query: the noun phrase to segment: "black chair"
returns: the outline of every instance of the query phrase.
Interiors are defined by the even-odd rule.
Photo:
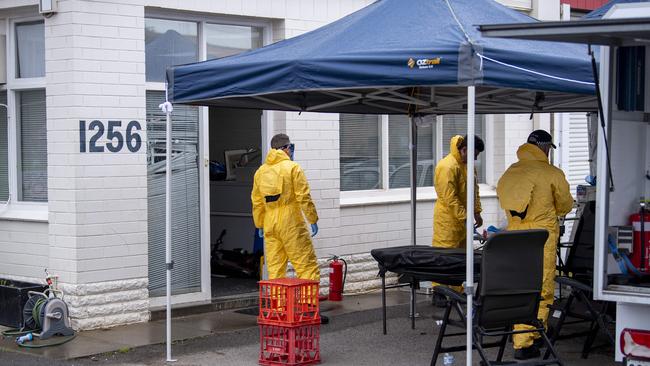
[[[504,364],[503,357],[508,337],[513,334],[530,333],[538,333],[545,343],[553,357],[540,360],[512,361],[508,363],[531,365],[545,365],[552,364],[563,365],[546,335],[543,325],[537,318],[543,275],[543,249],[549,233],[544,230],[524,230],[498,233],[489,238],[483,249],[480,280],[474,307],[472,338],[473,342],[472,348],[478,351],[484,365],[495,365]],[[447,333],[447,327],[452,309],[457,313],[465,325],[463,305],[466,301],[464,296],[443,286],[436,286],[434,291],[445,296],[448,302],[437,339],[431,363],[434,366],[440,353],[463,351],[465,346],[442,347],[443,338],[465,335],[467,333]],[[499,347],[498,355],[494,361],[489,360],[485,348]],[[513,331],[514,324],[529,324],[535,327],[531,330]],[[499,337],[498,341],[490,343],[484,341],[485,337]]]
[[[556,303],[550,306],[549,327],[549,336],[552,344],[559,340],[580,337],[586,337],[584,342],[581,357],[586,359],[599,333],[603,334],[608,340],[608,345],[615,345],[614,337],[607,326],[613,322],[612,317],[608,314],[611,303],[606,301],[597,301],[593,299],[593,273],[595,229],[595,202],[590,202],[585,207],[578,221],[573,242],[569,249],[565,265],[561,270],[564,276],[558,276],[555,281],[562,287],[567,288],[569,292],[567,297],[559,299]],[[562,329],[567,325],[581,324],[588,324],[587,328],[562,334]]]

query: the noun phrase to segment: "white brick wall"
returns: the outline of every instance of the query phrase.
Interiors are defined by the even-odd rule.
[[[48,266],[48,223],[20,221],[0,221],[0,277],[4,278],[25,279],[29,281],[40,281],[44,276],[44,268]]]

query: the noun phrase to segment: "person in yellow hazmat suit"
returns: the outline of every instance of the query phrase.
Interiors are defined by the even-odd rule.
[[[456,135],[450,139],[450,151],[448,155],[437,163],[435,170],[434,183],[437,198],[434,208],[433,247],[448,248],[464,248],[466,244],[466,211],[467,189],[467,136]],[[475,196],[474,211],[475,227],[482,227],[481,207],[477,176],[475,170],[474,192]],[[485,149],[484,141],[479,137],[475,135],[475,161]],[[434,294],[433,303],[439,306],[444,306],[446,302],[445,298]],[[460,291],[461,287],[453,286],[453,290]],[[433,286],[438,285],[434,282]]]
[[[318,233],[318,215],[310,194],[310,188],[305,175],[299,164],[293,161],[294,145],[286,134],[277,134],[271,138],[271,148],[262,166],[256,171],[251,195],[254,224],[264,239],[264,256],[267,266],[269,279],[286,278],[288,260],[292,263],[298,278],[320,281],[320,271],[311,238]],[[328,323],[328,318],[321,314],[321,323]],[[304,219],[311,225],[311,237]]]
[[[290,260],[299,279],[320,280],[320,273],[311,239],[305,221],[305,217],[312,226],[312,234],[316,235],[318,216],[315,206],[311,198],[309,186],[305,175],[299,164],[292,161],[293,145],[286,134],[279,134],[272,137],[270,150],[263,165],[255,173],[252,193],[253,217],[255,226],[263,233],[264,241],[264,253],[268,269],[269,279],[273,279],[286,277],[287,265]]]
[[[536,130],[529,135],[527,142],[520,146],[517,152],[519,161],[513,164],[504,172],[497,185],[497,194],[501,208],[505,211],[508,221],[507,230],[545,229],[550,233],[544,248],[543,279],[541,297],[538,313],[538,317],[545,325],[549,314],[548,305],[553,303],[555,287],[554,283],[556,267],[556,248],[559,237],[559,216],[564,216],[572,210],[574,201],[568,183],[562,170],[550,164],[548,158],[551,148],[556,148],[549,133],[543,130]],[[513,334],[515,358],[521,360],[539,357],[540,351],[535,339],[540,336],[535,333]],[[530,325],[516,325],[514,330],[534,329]]]

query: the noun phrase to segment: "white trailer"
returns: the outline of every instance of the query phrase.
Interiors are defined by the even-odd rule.
[[[623,361],[624,328],[648,332],[647,337],[633,333],[638,346],[635,351],[648,357],[635,360],[626,358],[627,365],[650,365],[650,284],[621,284],[621,270],[611,253],[608,244],[608,235],[618,227],[631,225],[630,216],[639,212],[641,201],[650,199],[650,79],[650,2],[628,3],[621,2],[610,7],[601,19],[540,23],[525,25],[498,25],[480,26],[483,33],[488,36],[587,43],[599,49],[599,79],[605,127],[598,125],[597,141],[589,141],[596,146],[596,226],[594,242],[594,296],[596,300],[616,302],[616,361]],[[640,247],[631,245],[622,249],[631,250],[630,255],[639,255]],[[644,226],[645,242],[650,238],[650,223],[646,222]],[[631,53],[621,52],[624,47],[638,47]],[[630,339],[628,335],[627,342],[629,352]],[[637,233],[641,229],[636,223]]]

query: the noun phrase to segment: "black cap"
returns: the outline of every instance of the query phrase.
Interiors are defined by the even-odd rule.
[[[539,146],[551,145],[554,149],[558,148],[553,143],[553,139],[551,135],[547,132],[543,130],[534,130],[528,137],[527,142]]]

